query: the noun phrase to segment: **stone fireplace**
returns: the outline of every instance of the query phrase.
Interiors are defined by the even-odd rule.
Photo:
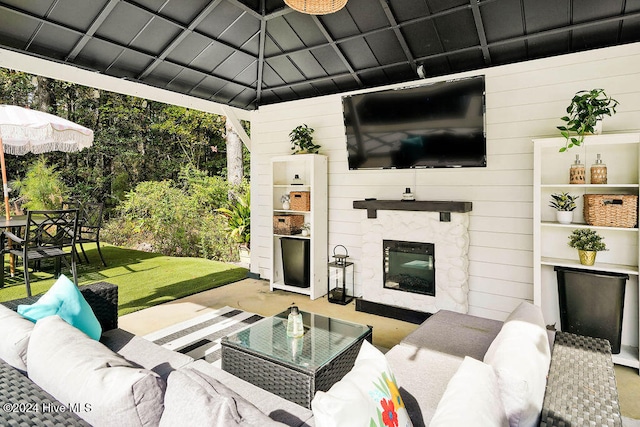
[[[427,313],[436,313],[440,308],[464,313],[468,312],[468,284],[469,212],[472,204],[467,201],[463,212],[421,210],[410,202],[405,203],[411,210],[396,210],[399,205],[401,209],[403,204],[384,205],[385,201],[375,201],[376,211],[371,211],[371,205],[356,205],[363,202],[354,202],[354,208],[364,208],[369,210],[368,218],[362,221],[362,261],[361,285],[363,301]],[[385,272],[386,266],[384,244],[386,240],[432,244],[436,256],[432,258],[435,282],[433,294],[418,292],[409,292],[385,285]],[[426,255],[414,260],[413,265],[427,267],[430,257]],[[443,206],[435,206],[432,210],[439,210]],[[404,264],[413,262],[408,258]],[[443,203],[441,202],[421,202],[425,203]]]

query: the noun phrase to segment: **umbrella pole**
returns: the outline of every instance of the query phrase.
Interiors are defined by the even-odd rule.
[[[10,210],[8,188],[6,168],[5,162],[3,141],[0,135],[0,165],[2,176],[3,190],[4,198],[5,216],[6,220],[10,220]],[[15,271],[15,264],[14,257],[10,254],[10,271],[12,277]],[[8,242],[9,247],[10,249],[11,242]],[[4,268],[4,266],[0,266],[0,268]],[[4,256],[1,257],[4,259]]]

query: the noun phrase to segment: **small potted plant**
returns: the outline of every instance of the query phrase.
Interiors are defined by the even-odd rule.
[[[575,229],[569,237],[569,246],[578,250],[580,262],[583,265],[590,266],[594,264],[597,252],[607,250],[605,243],[603,241],[604,238],[595,231],[588,228],[584,228],[580,229]]]
[[[317,153],[321,147],[313,142],[313,135],[314,129],[309,127],[305,123],[292,130],[289,135],[291,143],[291,148],[294,154],[305,154],[309,153],[312,154]]]
[[[280,202],[281,200],[283,210],[289,210],[290,208],[290,195],[288,194],[283,194],[280,199]]]
[[[310,223],[304,223],[301,229],[301,234],[306,237],[310,235]]]
[[[576,208],[575,200],[580,196],[574,196],[565,192],[561,193],[552,194],[549,206],[556,209],[556,219],[558,223],[565,224],[570,224],[573,220],[573,212]]]
[[[601,133],[601,121],[605,115],[611,116],[616,113],[616,108],[619,103],[614,99],[608,96],[603,89],[594,89],[589,91],[585,90],[576,93],[566,111],[568,115],[561,118],[567,124],[557,127],[560,131],[562,136],[566,139],[565,147],[561,147],[559,151],[563,152],[574,146],[580,146],[584,140],[585,134]]]

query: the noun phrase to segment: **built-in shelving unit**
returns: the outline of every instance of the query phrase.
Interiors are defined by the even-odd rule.
[[[297,154],[293,155],[274,157],[271,162],[271,208],[273,215],[286,214],[303,215],[305,224],[309,224],[309,235],[305,237],[301,234],[287,235],[272,233],[270,254],[272,259],[272,276],[270,282],[271,290],[279,289],[309,295],[312,300],[327,294],[328,209],[327,204],[328,199],[327,176],[327,160],[326,156],[315,154]],[[285,284],[282,254],[282,244],[281,239],[285,237],[309,241],[310,253],[309,261],[310,265],[310,287],[305,287],[292,286]],[[310,210],[304,210],[282,209],[281,195],[289,194],[293,191],[310,192]],[[303,185],[294,185],[293,181],[296,174],[301,180]]]
[[[578,198],[572,224],[559,224],[555,218],[555,209],[548,206],[552,193],[567,192],[573,195],[596,194],[639,194],[640,190],[640,133],[587,136],[582,146],[573,148],[561,154],[558,149],[565,144],[564,138],[534,139],[534,208],[533,212],[534,234],[534,303],[542,307],[546,323],[560,325],[555,266],[578,268],[585,270],[613,272],[628,274],[630,278],[627,282],[623,322],[621,353],[613,356],[614,362],[623,365],[640,368],[638,349],[639,334],[639,312],[638,282],[640,259],[640,234],[638,228],[604,227],[587,225],[583,216],[583,197]],[[575,228],[588,228],[595,230],[604,237],[608,250],[597,254],[595,266],[580,265],[576,250],[568,246],[568,237]],[[601,154],[603,161],[607,166],[608,184],[589,184],[590,167],[595,161],[597,154]],[[577,153],[585,167],[587,184],[569,184],[569,170]]]

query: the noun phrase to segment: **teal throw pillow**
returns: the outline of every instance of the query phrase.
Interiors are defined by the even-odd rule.
[[[99,340],[101,335],[102,330],[99,322],[89,305],[78,288],[65,276],[62,274],[52,287],[35,303],[31,305],[18,305],[17,312],[26,318],[34,322],[40,319],[53,315],[57,315],[71,325],[82,331],[92,339]]]

